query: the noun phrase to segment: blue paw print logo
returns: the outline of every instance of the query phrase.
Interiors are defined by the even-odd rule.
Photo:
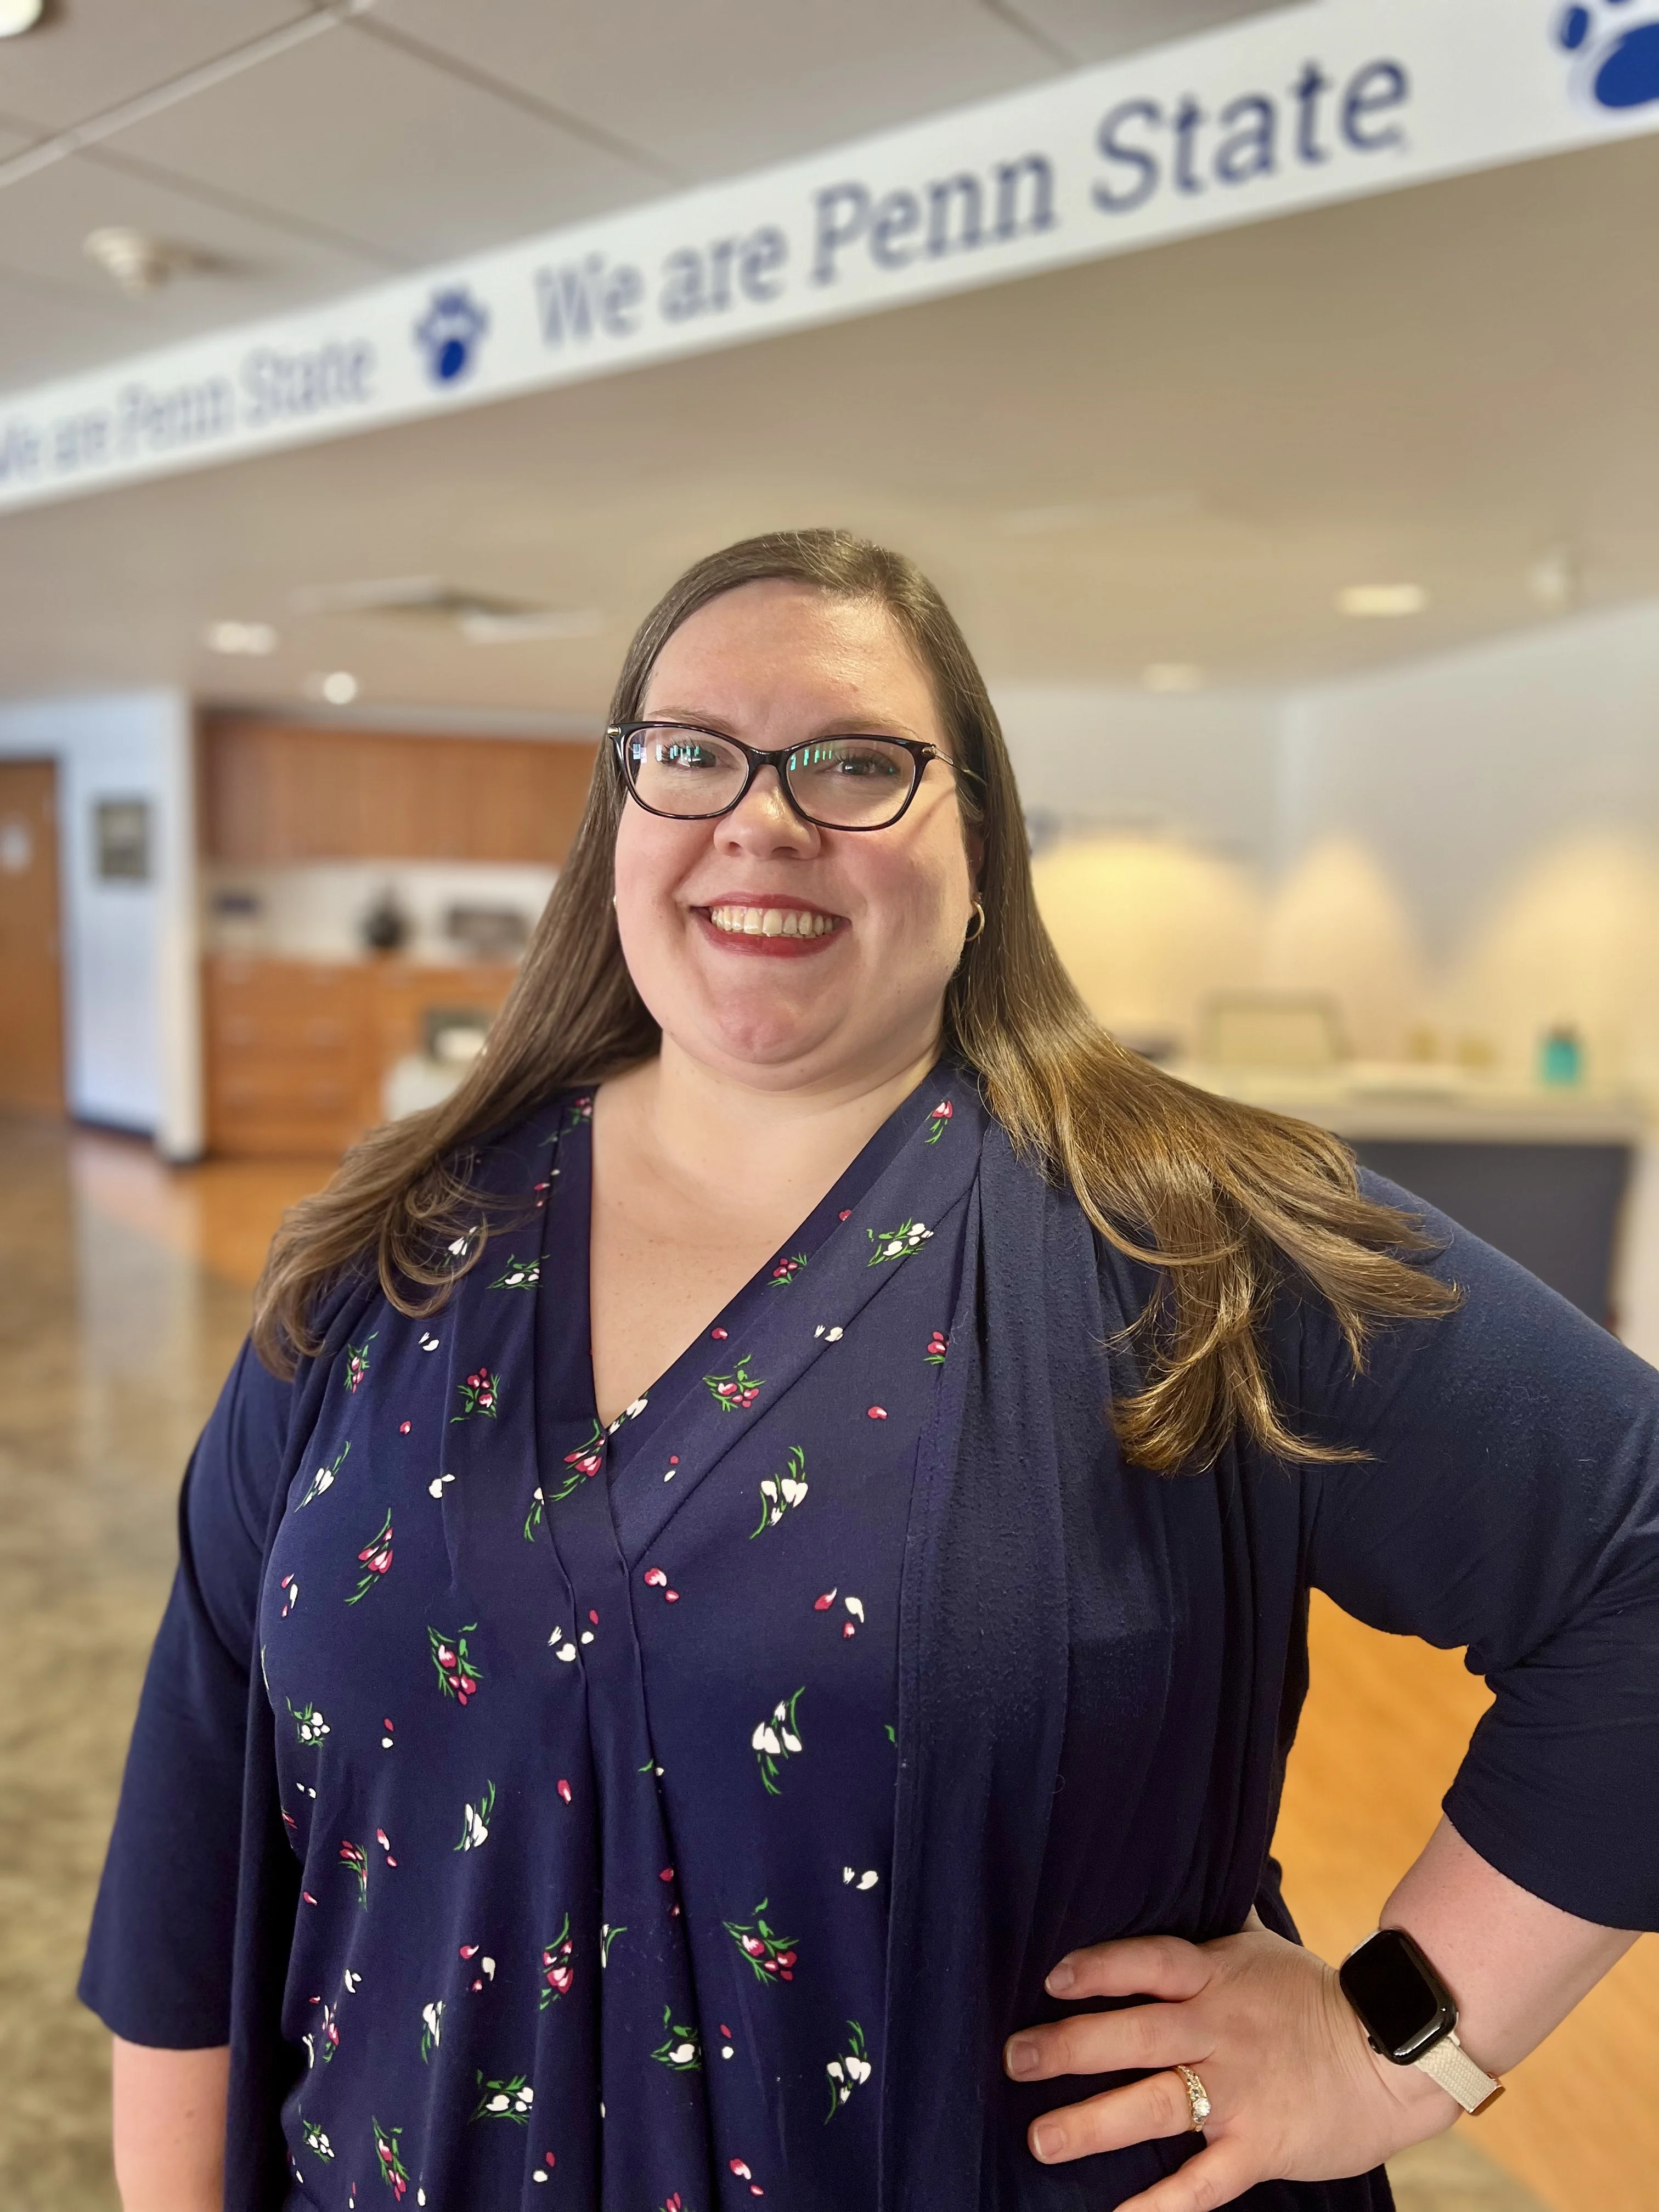
[[[489,314],[464,286],[434,291],[424,317],[416,326],[414,335],[426,356],[428,374],[434,383],[451,384],[464,376],[471,368],[478,343],[489,328]]]
[[[1587,3],[1567,5],[1559,17],[1555,36],[1561,47],[1577,58],[1575,78],[1582,90],[1601,108],[1616,111],[1633,109],[1659,100],[1659,6],[1655,0],[1587,0]]]

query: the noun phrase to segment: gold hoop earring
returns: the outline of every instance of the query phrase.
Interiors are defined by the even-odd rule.
[[[971,914],[975,926],[970,927],[966,933],[963,941],[965,945],[973,942],[984,933],[986,923],[985,908],[977,898],[972,902]]]

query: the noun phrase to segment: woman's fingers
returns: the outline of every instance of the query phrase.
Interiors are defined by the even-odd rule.
[[[1005,2069],[1012,2079],[1032,2081],[1060,2076],[1158,2069],[1181,2063],[1196,2065],[1211,2055],[1207,2039],[1200,2033],[1188,2006],[1154,2003],[1109,2013],[1087,2013],[1021,2031],[1010,2038],[1004,2050]]]
[[[1214,2212],[1214,2209],[1231,2203],[1267,2177],[1241,2145],[1222,2142],[1207,2148],[1151,2189],[1123,2202],[1117,2212]]]
[[[1177,2000],[1193,1997],[1207,1984],[1214,1966],[1203,1948],[1176,1937],[1156,1936],[1118,1940],[1079,1948],[1064,1956],[1049,1972],[1045,1985],[1051,1995],[1068,1996],[1137,1995]]]
[[[1179,2135],[1191,2129],[1191,2104],[1181,2075],[1170,2071],[1154,2074],[1138,2082],[1050,2112],[1030,2124],[1027,2141],[1035,2157],[1049,2165],[1123,2148],[1139,2142]]]

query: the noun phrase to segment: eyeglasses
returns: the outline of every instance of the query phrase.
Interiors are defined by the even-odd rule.
[[[817,827],[866,832],[894,825],[910,806],[929,762],[937,759],[955,769],[934,744],[884,736],[835,735],[784,749],[762,751],[722,734],[672,722],[627,722],[609,729],[630,795],[645,811],[671,820],[708,820],[730,813],[741,804],[763,768],[774,768],[787,802],[799,817]]]

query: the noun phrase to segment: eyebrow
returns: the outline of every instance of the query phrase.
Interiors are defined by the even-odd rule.
[[[917,732],[895,718],[878,715],[870,718],[837,717],[814,727],[809,734],[795,740],[796,744],[809,744],[819,738],[846,735],[888,736],[931,743],[937,740],[920,738]],[[678,723],[737,738],[738,733],[726,719],[704,711],[667,705],[639,714],[637,720]]]

